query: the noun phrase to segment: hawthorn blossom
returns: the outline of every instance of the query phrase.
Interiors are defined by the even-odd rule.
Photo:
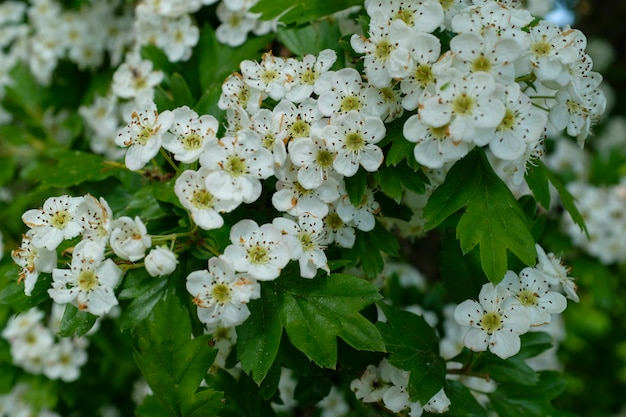
[[[197,161],[208,145],[212,141],[217,140],[216,136],[219,126],[218,122],[213,116],[209,115],[198,116],[198,114],[187,106],[183,106],[172,111],[173,121],[168,132],[164,133],[162,140],[162,147],[173,153],[174,159],[184,163],[191,163]]]
[[[104,248],[96,242],[85,240],[77,245],[73,252],[70,269],[61,269],[55,268],[52,272],[53,281],[52,288],[47,291],[56,303],[62,304],[73,303],[80,311],[87,311],[98,316],[108,313],[110,309],[118,303],[114,293],[114,289],[123,273],[112,260],[104,258]]]
[[[314,278],[319,267],[329,274],[330,270],[327,262],[327,258],[324,252],[325,246],[322,245],[324,231],[323,226],[323,219],[315,217],[307,213],[298,217],[297,222],[283,217],[275,218],[271,223],[280,228],[289,246],[292,260],[298,260],[300,269],[300,275],[305,278]]]
[[[507,271],[503,280],[499,285],[505,286],[511,295],[517,299],[516,304],[524,308],[529,319],[530,326],[539,326],[551,323],[551,314],[558,314],[564,311],[567,305],[565,297],[559,293],[550,290],[550,285],[541,272],[533,268],[527,267],[522,270],[519,275],[512,271]]]
[[[209,260],[208,270],[194,271],[187,276],[186,287],[189,293],[194,296],[193,303],[198,306],[197,312],[199,320],[208,326],[233,327],[242,323],[249,317],[250,312],[246,304],[251,300],[260,297],[260,286],[256,280],[247,274],[237,274],[230,263],[223,257],[214,257]]]
[[[116,138],[116,144],[122,147],[128,147],[125,157],[125,163],[128,169],[136,171],[142,168],[153,158],[157,155],[161,147],[162,139],[163,134],[168,130],[174,120],[174,116],[172,112],[167,110],[159,114],[153,101],[149,102],[141,111],[132,111],[130,123],[120,130]]]
[[[314,87],[321,74],[327,72],[337,59],[337,55],[335,51],[330,49],[326,49],[321,51],[316,55],[307,54],[299,60],[291,59],[288,62],[293,70],[293,81],[290,90],[286,93],[285,98],[290,101],[296,103],[301,102],[310,97],[314,90]]]
[[[293,69],[291,69],[284,58],[274,56],[269,52],[264,54],[260,63],[248,60],[242,61],[240,65],[242,75],[245,81],[249,86],[265,93],[274,100],[280,100],[285,97],[286,92],[291,88],[291,83],[293,79]]]
[[[318,96],[318,106],[321,113],[325,116],[329,117],[335,114],[347,113],[352,110],[359,111],[359,114],[376,116],[379,117],[383,115],[384,109],[382,106],[384,99],[380,91],[364,82],[363,81],[359,72],[353,68],[343,68],[335,72],[330,71],[323,74],[318,80],[315,85],[314,91]]]
[[[110,245],[116,255],[123,259],[134,262],[144,257],[146,251],[152,244],[151,238],[147,233],[147,229],[139,217],[131,218],[127,216],[123,216],[113,221],[111,226],[112,230],[110,238]]]
[[[265,108],[257,111],[252,115],[250,129],[258,133],[261,138],[263,147],[270,151],[274,158],[274,164],[277,168],[284,164],[287,157],[287,149],[285,143],[279,137],[284,134],[281,128],[281,121],[279,117],[276,117],[273,111]]]
[[[291,258],[291,254],[279,228],[272,224],[264,224],[260,226],[252,220],[245,219],[238,222],[231,228],[230,235],[231,244],[225,248],[223,256],[232,264],[235,270],[246,272],[255,279],[264,281],[276,279],[280,274],[281,270],[285,267]]]
[[[206,175],[206,184],[207,190],[219,199],[250,203],[258,199],[262,191],[261,179],[266,179],[274,173],[274,158],[271,152],[263,147],[258,133],[248,130],[238,132],[236,136],[227,136],[209,144],[205,152],[200,156],[200,164],[212,171]]]
[[[101,197],[99,200],[92,196],[87,194],[79,204],[76,211],[75,216],[82,229],[82,235],[84,239],[89,239],[95,241],[103,246],[108,242],[111,226],[112,211],[105,199]]]
[[[306,189],[314,189],[321,186],[324,181],[328,179],[333,171],[333,164],[336,157],[336,154],[330,150],[325,140],[321,137],[317,135],[308,139],[302,139],[294,142],[290,147],[289,157],[295,168],[297,168],[297,181]]]
[[[163,76],[163,72],[153,70],[153,65],[151,61],[142,59],[138,57],[129,55],[124,63],[120,65],[113,75],[112,90],[113,94],[118,97],[128,99],[136,97],[146,92],[151,96],[153,88],[162,82]]]
[[[50,250],[43,247],[36,247],[32,242],[32,231],[28,231],[22,238],[21,246],[11,252],[12,259],[17,265],[21,267],[18,282],[24,282],[24,291],[27,296],[30,296],[37,282],[40,273],[50,273],[57,264],[57,254],[56,250]]]
[[[26,211],[22,216],[23,222],[31,229],[32,233],[30,236],[32,243],[35,247],[43,247],[49,250],[55,250],[64,239],[70,239],[78,235],[82,229],[76,217],[76,211],[83,198],[64,195],[62,196],[48,198],[41,209],[31,209]]]
[[[564,86],[569,82],[570,76],[568,66],[576,61],[579,55],[579,49],[577,48],[576,39],[578,36],[578,30],[567,28],[563,31],[557,24],[543,20],[536,25],[531,27],[529,32],[531,40],[529,59],[532,69],[538,80],[554,84],[557,86]]]
[[[353,205],[347,193],[343,194],[339,200],[336,209],[337,213],[343,222],[352,224],[357,228],[362,231],[368,232],[374,229],[375,225],[375,219],[374,215],[380,213],[380,205],[374,198],[374,193],[370,188],[366,188],[358,205]]]
[[[319,243],[327,245],[334,243],[343,248],[353,248],[356,238],[356,233],[354,229],[354,223],[349,223],[343,220],[342,219],[337,212],[335,204],[329,204],[329,213],[323,218],[324,224],[324,232],[322,241]]]
[[[505,359],[518,353],[521,346],[520,335],[526,333],[530,326],[529,319],[523,308],[518,304],[514,303],[514,299],[509,296],[506,287],[501,285],[495,286],[490,283],[483,285],[479,295],[479,301],[467,300],[457,306],[454,313],[454,318],[460,325],[469,327],[464,338],[464,345],[474,351],[484,351],[488,349],[500,358]]]
[[[152,249],[145,257],[144,261],[146,270],[151,276],[156,277],[165,276],[174,272],[178,263],[176,256],[170,249],[163,245]]]
[[[206,179],[211,171],[208,168],[202,167],[198,171],[188,170],[184,171],[176,180],[174,188],[175,193],[184,207],[189,210],[193,220],[201,229],[208,230],[220,228],[224,223],[220,213],[232,211],[239,206],[239,202],[235,200],[223,199],[218,198],[208,191],[206,184]]]
[[[235,107],[240,107],[252,114],[256,113],[259,109],[265,94],[261,90],[251,87],[244,81],[243,76],[239,73],[233,73],[227,77],[222,86],[222,91],[218,103],[218,107],[223,110]]]
[[[330,150],[337,154],[333,162],[333,166],[338,173],[348,177],[355,175],[360,165],[367,171],[374,172],[379,168],[383,161],[383,152],[376,144],[384,138],[386,131],[384,124],[379,118],[370,116],[362,116],[356,111],[351,111],[332,119],[329,125],[324,128],[323,135],[327,142]]]
[[[574,282],[575,278],[569,276],[570,269],[564,265],[563,266],[562,260],[553,253],[546,254],[544,250],[540,245],[536,244],[538,262],[535,268],[540,271],[551,286],[561,286],[567,297],[575,302],[579,302],[579,298],[577,294],[577,286]]]

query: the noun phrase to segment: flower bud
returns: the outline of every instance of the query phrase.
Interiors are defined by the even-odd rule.
[[[178,262],[174,253],[165,246],[158,246],[160,247],[153,248],[144,259],[146,271],[153,277],[169,275],[176,269]]]

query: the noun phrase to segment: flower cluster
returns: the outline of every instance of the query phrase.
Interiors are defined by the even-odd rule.
[[[19,280],[25,283],[24,291],[28,295],[32,294],[40,273],[52,273],[52,287],[47,292],[57,304],[72,304],[81,310],[100,316],[109,312],[112,307],[119,303],[114,293],[124,271],[113,260],[105,256],[108,247],[123,261],[135,262],[144,258],[145,268],[151,276],[163,276],[173,272],[177,263],[176,256],[165,246],[155,247],[146,257],[146,252],[152,245],[152,240],[140,218],[120,217],[112,220],[112,210],[103,198],[97,199],[89,194],[82,197],[59,196],[48,198],[41,209],[31,209],[24,213],[22,219],[30,229],[23,237],[21,246],[12,252],[13,261],[22,267]],[[70,247],[72,256],[69,269],[57,268],[57,250],[66,239],[76,244]],[[80,236],[80,240],[77,244],[73,239]]]
[[[491,283],[484,284],[477,300],[467,300],[457,306],[454,312],[454,318],[460,325],[469,327],[464,337],[464,345],[474,351],[489,351],[504,359],[514,355],[520,350],[520,336],[528,331],[532,327],[536,328],[551,323],[552,315],[562,313],[567,305],[566,298],[560,292],[565,292],[569,298],[578,301],[575,285],[572,278],[568,276],[568,271],[561,263],[560,259],[551,253],[547,255],[541,247],[537,244],[538,262],[536,266],[524,268],[519,274],[509,270],[502,281],[495,286]]]
[[[601,187],[592,185],[582,181],[578,181],[568,184],[568,189],[576,199],[578,207],[587,227],[589,236],[577,226],[569,214],[564,215],[562,221],[563,230],[570,238],[573,244],[598,259],[605,264],[620,263],[626,261],[626,244],[623,239],[626,228],[626,180],[622,179],[620,184]]]
[[[430,168],[437,168],[461,158],[476,146],[487,146],[494,156],[505,163],[506,170],[516,184],[521,183],[527,162],[543,153],[543,133],[548,123],[583,142],[605,107],[606,101],[599,87],[601,76],[591,70],[591,59],[585,52],[586,39],[580,31],[568,28],[562,29],[547,21],[534,22],[530,12],[497,2],[478,2],[470,6],[445,9],[440,2],[421,2],[414,5],[399,1],[383,2],[370,1],[365,3],[370,20],[368,37],[353,35],[351,43],[355,51],[364,54],[365,73],[370,83],[378,88],[394,90],[405,110],[414,112],[404,123],[404,138],[416,143],[414,153],[418,163]],[[441,29],[454,33],[448,50],[443,50],[441,41],[431,33]]]
[[[0,417],[28,416],[39,417],[60,417],[61,415],[46,408],[35,410],[34,408],[27,398],[29,393],[33,391],[33,387],[25,383],[19,383],[12,387],[10,391],[1,395],[0,396]]]
[[[13,363],[32,374],[42,374],[51,379],[60,379],[66,382],[75,381],[80,375],[80,369],[87,361],[88,357],[87,353],[88,341],[82,338],[59,338],[55,336],[58,332],[63,314],[62,306],[55,305],[52,310],[48,325],[43,323],[44,312],[35,307],[23,313],[11,317],[2,332],[2,337],[10,343]]]
[[[365,403],[381,403],[389,410],[394,413],[399,413],[406,409],[410,417],[420,417],[424,411],[440,414],[448,411],[450,401],[443,389],[433,396],[424,406],[418,402],[411,401],[408,392],[409,372],[397,368],[390,364],[387,359],[383,359],[377,366],[370,364],[360,378],[352,381],[350,387],[356,397]]]

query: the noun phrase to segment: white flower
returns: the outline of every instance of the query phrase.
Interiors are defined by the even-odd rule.
[[[368,365],[366,369],[363,373],[360,378],[353,380],[350,385],[350,389],[354,393],[356,398],[366,403],[373,403],[381,401],[384,394],[388,387],[387,385],[382,383],[379,367],[372,365]]]
[[[231,228],[230,237],[232,244],[226,247],[223,256],[229,260],[237,271],[247,272],[254,278],[260,280],[272,280],[278,277],[291,258],[291,254],[279,228],[271,224],[263,224],[260,228],[254,220],[245,219],[238,222]]]
[[[48,292],[52,299],[59,304],[73,303],[79,309],[99,316],[106,313],[118,303],[114,293],[114,289],[123,273],[112,260],[104,258],[104,247],[94,242],[85,239],[74,248],[70,269],[54,269],[52,273],[53,280],[52,287]]]
[[[274,56],[269,52],[264,54],[260,63],[248,60],[242,61],[240,65],[241,71],[245,82],[251,87],[264,92],[274,100],[281,100],[290,88],[293,77],[293,70],[286,62],[284,58]]]
[[[146,251],[151,245],[151,238],[148,234],[145,226],[138,216],[134,220],[126,216],[124,216],[117,219],[112,222],[112,230],[110,240],[111,247],[116,254],[120,258],[134,262],[144,257]]]
[[[364,83],[358,71],[353,68],[343,68],[335,72],[330,71],[323,74],[316,83],[314,89],[315,93],[318,94],[318,106],[321,113],[325,116],[330,117],[337,113],[346,113],[352,110],[356,110],[365,115],[370,115],[379,117],[383,115],[384,111],[382,107],[384,100],[380,91],[377,89]]]
[[[329,205],[329,213],[323,218],[325,231],[323,241],[319,243],[328,245],[334,243],[341,247],[348,248],[352,248],[355,242],[356,237],[356,233],[352,225],[342,220],[335,208],[334,205]]]
[[[241,74],[237,73],[233,73],[227,77],[222,86],[222,91],[218,103],[218,107],[223,110],[225,110],[229,108],[240,107],[246,110],[251,114],[255,113],[259,110],[264,94],[261,90],[249,86],[244,80]]]
[[[145,267],[149,274],[154,277],[168,275],[175,271],[178,261],[175,254],[165,246],[158,246],[160,247],[153,248],[144,259]]]
[[[512,296],[517,299],[516,304],[524,308],[528,317],[531,326],[540,326],[551,322],[551,314],[558,314],[564,311],[567,305],[565,297],[557,292],[549,291],[550,287],[547,281],[539,270],[528,267],[522,270],[519,275],[512,271],[507,271],[503,280],[499,285],[505,286]]]
[[[40,272],[50,273],[57,264],[57,254],[56,250],[50,250],[43,247],[37,248],[32,242],[32,236],[33,232],[29,231],[28,233],[22,236],[22,241],[21,246],[11,252],[12,259],[16,264],[22,268],[19,274],[19,282],[24,282],[24,291],[27,296],[30,296],[37,282]]]
[[[184,163],[191,163],[197,161],[210,142],[217,140],[216,135],[219,125],[216,119],[210,115],[205,115],[198,117],[198,114],[187,106],[183,106],[172,111],[173,121],[169,129],[162,137],[162,147],[173,153],[175,159]]]
[[[276,184],[276,191],[272,196],[272,203],[275,208],[280,211],[286,212],[294,216],[299,216],[300,214],[309,213],[317,217],[324,217],[328,212],[328,204],[336,201],[339,197],[339,182],[331,176],[321,183],[318,187],[311,189],[304,188],[297,180],[298,173],[292,163],[287,163],[285,166],[275,169],[275,175],[278,180]]]
[[[210,143],[206,151],[201,155],[200,162],[202,166],[211,170],[206,179],[206,186],[209,191],[220,199],[251,203],[258,199],[262,191],[261,179],[266,179],[274,173],[274,158],[270,151],[263,147],[259,135],[251,130],[239,131],[236,136],[225,137],[215,142]]]
[[[378,117],[366,116],[362,117],[357,111],[351,111],[331,120],[331,124],[324,128],[323,135],[327,142],[330,150],[337,154],[332,165],[338,173],[348,177],[355,175],[360,165],[368,172],[375,172],[383,162],[383,152],[376,144],[384,138],[386,131],[383,123]]]
[[[257,281],[246,274],[236,274],[232,266],[224,258],[214,257],[209,260],[208,270],[194,271],[187,276],[186,287],[190,294],[194,297],[193,301],[198,307],[198,319],[209,326],[219,325],[225,327],[233,327],[243,323],[250,314],[247,304],[251,299],[260,298],[260,287]]]
[[[47,351],[46,362],[43,368],[43,374],[50,379],[60,379],[65,382],[71,382],[77,380],[80,375],[80,368],[87,362],[88,358],[87,352],[82,348],[78,347],[69,339],[64,338],[54,345]]]
[[[75,216],[82,229],[83,238],[95,241],[103,246],[108,242],[111,226],[112,211],[107,202],[101,196],[99,200],[88,194],[87,194],[78,206]]]
[[[220,2],[217,7],[216,14],[221,23],[218,27],[215,32],[216,37],[219,42],[234,47],[241,45],[246,41],[247,35],[256,25],[257,19],[256,15],[248,12],[246,8],[234,10],[229,7],[227,2]]]
[[[156,85],[160,84],[163,78],[163,73],[160,71],[153,71],[153,66],[151,61],[147,60],[142,60],[138,57],[134,57],[129,55],[124,63],[120,65],[113,75],[112,90],[113,94],[118,97],[127,99],[136,97],[142,93],[147,91],[151,92]]]
[[[286,99],[281,101],[274,107],[273,116],[279,123],[280,134],[276,138],[288,144],[289,148],[299,140],[309,138],[316,128],[316,124],[326,124],[320,121],[323,117],[318,108],[316,99],[309,98],[296,105]]]
[[[44,247],[50,250],[55,250],[64,239],[70,239],[78,235],[82,229],[75,216],[76,211],[83,198],[64,195],[65,196],[53,197],[49,198],[45,201],[42,209],[32,209],[25,212],[22,216],[22,220],[32,231],[31,239],[32,243],[35,247]]]
[[[287,218],[275,218],[272,223],[280,229],[290,248],[291,255],[291,259],[299,261],[300,275],[305,278],[314,278],[319,267],[329,274],[330,270],[327,262],[327,258],[324,252],[325,247],[321,244],[324,236],[323,219],[314,217],[309,213],[298,216],[297,223]]]
[[[145,108],[138,112],[134,111],[131,115],[131,122],[119,132],[115,142],[120,146],[128,148],[125,158],[125,164],[131,170],[138,170],[142,168],[154,157],[158,154],[161,146],[162,136],[172,124],[174,118],[172,112],[168,110],[158,114],[155,103],[149,102]]]
[[[503,101],[505,108],[505,113],[503,119],[496,128],[494,136],[489,143],[489,148],[497,158],[508,160],[514,160],[523,156],[527,149],[528,145],[532,145],[538,143],[544,132],[547,121],[547,116],[545,112],[534,107],[529,99],[521,90],[519,84],[514,83],[506,86],[503,90]]]
[[[293,81],[290,90],[286,93],[285,98],[290,101],[296,103],[301,102],[310,97],[314,90],[314,86],[321,74],[327,72],[337,59],[337,55],[335,51],[330,49],[326,49],[319,52],[318,56],[312,55],[306,55],[299,61],[292,59],[288,61],[293,70]]]
[[[193,221],[201,228],[207,230],[220,228],[224,223],[220,213],[225,212],[230,212],[240,204],[235,200],[219,199],[207,190],[206,185],[206,177],[211,172],[208,168],[202,167],[198,171],[186,170],[176,179],[174,190],[182,205],[190,211]]]
[[[447,127],[450,136],[457,141],[471,142],[479,146],[485,145],[492,137],[494,129],[501,123],[505,113],[504,105],[494,94],[496,90],[496,84],[492,76],[488,73],[479,71],[462,78],[460,72],[449,81],[439,80],[436,94],[424,100],[419,110],[419,114],[422,122],[435,128]],[[454,74],[452,68],[449,73]]]
[[[466,300],[457,306],[454,313],[455,319],[460,325],[470,327],[465,336],[464,340],[465,346],[474,351],[484,351],[488,349],[500,358],[505,359],[518,353],[521,346],[520,335],[529,331],[529,319],[525,312],[520,306],[515,304],[504,286],[499,285],[495,287],[490,282],[483,285],[479,295],[480,302],[472,300]]]
[[[256,132],[260,135],[263,146],[265,148],[271,152],[274,158],[274,164],[278,167],[283,165],[287,157],[287,149],[285,143],[279,137],[285,135],[281,128],[281,121],[279,117],[275,117],[274,111],[265,108],[257,111],[252,116],[250,129]]]
[[[158,38],[156,43],[166,54],[170,62],[186,61],[191,57],[192,49],[198,42],[200,35],[198,27],[194,25],[189,15],[183,15],[176,18],[162,18],[162,30]]]
[[[550,285],[556,286],[561,285],[568,298],[578,303],[579,298],[576,292],[578,288],[574,282],[575,278],[569,276],[569,268],[563,265],[562,261],[553,253],[546,254],[544,250],[540,245],[536,244],[536,248],[538,257],[538,262],[535,268],[540,271],[547,280]]]
[[[330,391],[328,395],[319,401],[316,406],[321,409],[320,417],[344,417],[350,410],[350,408],[344,397],[343,393],[335,386],[332,386]]]
[[[317,136],[312,138],[299,140],[290,145],[289,157],[295,168],[297,168],[297,181],[306,189],[314,189],[322,185],[322,183],[330,177],[330,174],[333,170],[333,164],[336,154],[330,151],[325,140]]]
[[[578,35],[578,31],[574,29],[566,29],[563,31],[554,23],[542,20],[536,25],[530,28],[530,32],[531,44],[529,50],[529,59],[537,79],[543,82],[552,82],[558,86],[566,85],[570,79],[568,65],[574,63],[580,54],[576,44],[576,39]]]
[[[375,219],[374,215],[379,213],[380,209],[379,202],[375,201],[373,192],[370,188],[366,188],[361,200],[357,206],[353,205],[348,196],[347,193],[342,195],[337,205],[337,213],[343,222],[349,223],[356,226],[359,230],[367,232],[373,230],[375,226]]]
[[[431,413],[436,413],[441,414],[448,411],[451,404],[451,402],[442,387],[442,389],[439,391],[432,397],[429,400],[424,406],[424,410]]]

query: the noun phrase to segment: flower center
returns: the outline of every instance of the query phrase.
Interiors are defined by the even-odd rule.
[[[277,71],[272,69],[266,69],[261,73],[260,78],[263,83],[268,84],[278,79],[279,75]]]
[[[53,214],[52,218],[51,219],[51,225],[59,229],[63,229],[71,219],[71,218],[70,214],[66,211],[64,210],[60,210]]]
[[[188,135],[184,137],[182,143],[185,150],[196,150],[201,148],[203,141],[201,136],[195,132],[193,132]]]
[[[310,190],[303,187],[298,181],[294,181],[293,185],[295,190],[298,194],[302,196],[312,194],[314,190]]]
[[[485,314],[480,321],[480,325],[481,329],[485,331],[490,335],[502,328],[502,320],[500,314],[496,312],[491,312]]]
[[[209,209],[214,206],[213,199],[213,195],[206,190],[198,190],[193,193],[191,200],[191,204],[195,207],[199,209]]]
[[[82,291],[90,291],[96,286],[98,282],[97,277],[93,271],[89,270],[84,270],[80,272],[78,278],[78,282],[79,286]]]
[[[247,253],[251,264],[256,265],[268,263],[269,259],[268,249],[264,246],[257,244],[249,249]]]
[[[414,26],[414,12],[410,10],[406,9],[399,9],[397,13],[395,14],[394,19],[399,19],[403,21],[410,27]]]
[[[441,4],[443,9],[447,11],[448,10],[451,8],[455,0],[439,0],[440,4]]]
[[[531,50],[534,55],[538,57],[542,57],[548,55],[552,49],[552,47],[549,42],[545,41],[546,40],[542,40],[537,42],[536,42],[531,46]]]
[[[360,99],[357,96],[353,95],[349,95],[351,96],[344,97],[341,102],[340,109],[343,112],[348,112],[352,110],[360,110],[362,106]]]
[[[375,50],[375,56],[377,60],[383,60],[383,61],[388,59],[390,54],[393,50],[394,46],[386,40],[383,40],[377,44]]]
[[[313,70],[309,68],[310,69],[308,69],[302,73],[301,78],[302,82],[306,84],[313,85],[317,79],[318,78],[317,73]]]
[[[362,149],[365,145],[365,141],[361,133],[357,132],[349,132],[345,138],[345,147],[351,151],[356,152]]]
[[[311,234],[306,232],[301,232],[298,236],[298,238],[301,244],[304,251],[310,251],[314,249],[315,248],[315,244],[313,238]]]
[[[498,131],[511,130],[512,130],[515,125],[516,120],[516,116],[514,112],[510,109],[506,109],[505,112],[503,119],[500,124],[497,128]]]
[[[429,127],[430,132],[433,137],[438,140],[441,141],[447,138],[448,136],[448,125],[443,125],[445,126],[437,127]]]
[[[246,174],[247,170],[247,166],[244,159],[239,158],[235,154],[228,157],[224,170],[230,174],[231,176],[236,177]]]
[[[416,69],[414,75],[415,80],[417,84],[424,88],[435,81],[435,78],[433,74],[431,64],[420,64]]]
[[[476,58],[472,64],[472,71],[475,72],[482,71],[487,72],[491,71],[492,66],[491,62],[488,58],[483,55],[479,56],[481,57]]]
[[[308,137],[310,128],[309,124],[303,120],[299,119],[293,123],[290,129],[293,138],[297,138]]]
[[[328,228],[332,230],[336,231],[342,228],[344,224],[344,223],[341,219],[338,214],[333,212],[334,213],[329,213],[324,219],[324,221]]]
[[[270,150],[272,149],[276,139],[274,134],[270,133],[268,133],[263,137],[262,142],[263,147]]]
[[[529,290],[522,290],[517,296],[517,297],[524,306],[536,306],[538,303],[538,297],[536,294]]]
[[[228,20],[228,24],[233,28],[238,28],[241,24],[242,17],[241,15],[237,13],[232,13]]]
[[[317,153],[317,155],[315,161],[320,168],[328,168],[332,166],[333,164],[333,155],[330,151],[326,150],[322,150]]]
[[[136,138],[136,143],[142,146],[145,146],[153,135],[153,130],[151,127],[147,126],[143,126],[141,130],[138,134]]]
[[[467,115],[471,114],[473,109],[475,105],[474,99],[466,94],[467,93],[463,93],[458,96],[453,100],[452,107],[454,112],[458,115]]]
[[[241,106],[245,108],[248,101],[250,97],[250,93],[249,88],[245,87],[240,89],[236,96],[237,99],[241,105]]]
[[[227,285],[223,284],[218,284],[213,287],[211,293],[213,297],[218,303],[223,304],[224,304],[229,301],[231,297],[230,294],[230,289]]]

